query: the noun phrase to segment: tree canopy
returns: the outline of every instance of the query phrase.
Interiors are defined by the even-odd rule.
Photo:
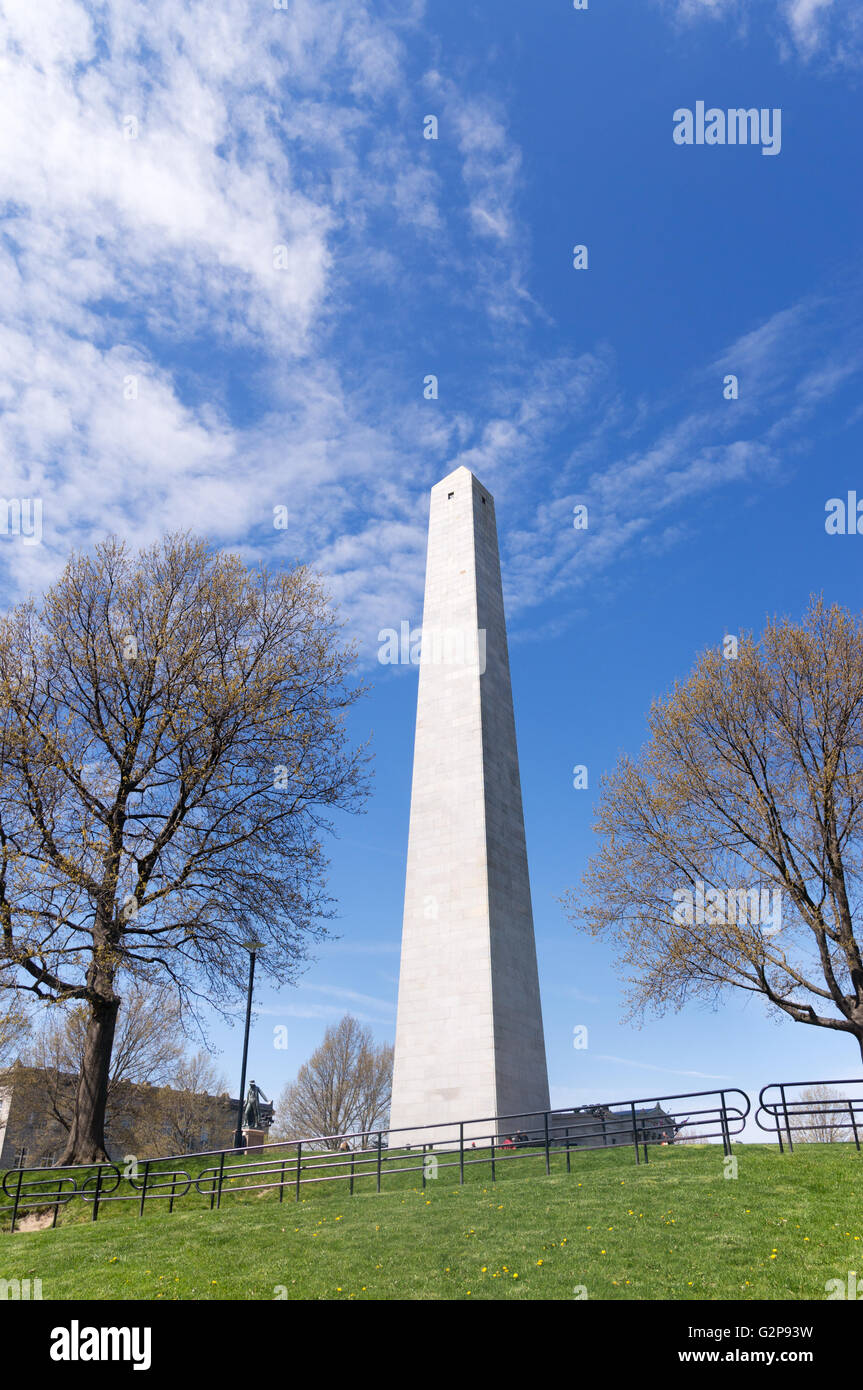
[[[74,555],[41,604],[26,602],[0,620],[0,985],[41,1001],[85,1003],[89,1014],[77,1114],[63,1162],[88,1162],[105,1155],[102,1129],[121,976],[169,983],[189,1009],[201,1001],[226,1009],[241,989],[248,960],[242,944],[253,936],[262,942],[261,968],[277,981],[291,980],[332,907],[325,890],[324,836],[330,830],[329,811],[359,809],[365,790],[365,753],[350,744],[344,718],[361,691],[351,678],[354,658],[320,581],[303,566],[274,574],[186,535],[173,535],[134,555],[113,537],[88,554]]]
[[[863,1052],[863,966],[857,917],[860,909],[863,794],[863,622],[845,609],[814,598],[802,622],[773,619],[760,638],[744,633],[735,652],[707,650],[689,678],[651,706],[649,741],[636,760],[624,755],[603,784],[596,828],[602,841],[579,890],[566,895],[568,909],[579,928],[615,940],[628,975],[631,1011],[661,1011],[698,997],[715,1002],[727,987],[752,992],[797,1022],[850,1034]]]
[[[370,1028],[362,1026],[352,1015],[345,1015],[338,1024],[329,1026],[321,1044],[300,1068],[296,1080],[285,1088],[277,1104],[275,1117],[276,1131],[281,1138],[308,1138],[356,1133],[364,1136],[386,1125],[391,1100],[393,1049],[391,1044],[375,1045]],[[337,1140],[332,1140],[329,1147],[337,1147]]]

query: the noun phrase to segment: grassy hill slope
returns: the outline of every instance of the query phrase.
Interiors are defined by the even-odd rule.
[[[179,1204],[171,1216],[162,1202],[140,1219],[131,1203],[109,1206],[94,1225],[80,1203],[70,1206],[59,1229],[0,1236],[0,1278],[41,1278],[43,1299],[496,1299],[574,1299],[583,1289],[589,1299],[824,1299],[826,1281],[863,1269],[863,1157],[850,1145],[801,1145],[793,1155],[780,1156],[772,1146],[737,1145],[737,1178],[725,1178],[721,1147],[683,1146],[652,1150],[650,1165],[637,1167],[629,1150],[573,1156],[571,1175],[556,1154],[550,1178],[533,1159],[499,1166],[495,1184],[484,1165],[472,1169],[464,1188],[446,1171],[422,1191],[416,1174],[391,1178],[380,1195],[365,1188],[351,1198],[342,1183],[304,1189],[301,1202],[268,1192],[227,1195],[219,1212]]]

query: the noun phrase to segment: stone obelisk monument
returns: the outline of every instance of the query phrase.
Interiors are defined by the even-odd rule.
[[[462,466],[431,489],[431,497],[393,1085],[391,1128],[443,1124],[439,1131],[392,1136],[389,1144],[458,1141],[452,1122],[498,1116],[520,1117],[549,1107],[547,1075],[494,503],[490,493]],[[465,1125],[465,1137],[530,1127],[512,1123]]]

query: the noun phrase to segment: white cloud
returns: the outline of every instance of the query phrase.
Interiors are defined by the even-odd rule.
[[[656,1064],[604,1054],[592,1054],[593,1060],[608,1062],[638,1069],[659,1072],[664,1074],[706,1080],[713,1079],[727,1081],[734,1080],[731,1076],[724,1074],[706,1073],[698,1070],[671,1068]]]
[[[364,0],[296,0],[284,11],[241,0],[226,9],[182,0],[110,0],[95,13],[74,0],[46,0],[36,11],[24,0],[5,0],[6,31],[0,58],[0,149],[7,215],[0,250],[0,458],[6,494],[44,498],[45,545],[0,547],[11,594],[48,583],[67,550],[115,529],[138,545],[168,527],[194,527],[252,557],[273,552],[272,508],[286,503],[292,518],[276,557],[302,556],[334,570],[334,589],[353,608],[387,616],[419,601],[429,457],[443,460],[466,431],[464,420],[418,410],[389,371],[375,393],[371,379],[348,383],[334,347],[335,332],[362,284],[375,278],[391,292],[409,291],[418,267],[402,265],[398,254],[433,236],[446,248],[484,220],[497,226],[479,289],[463,255],[451,264],[495,317],[525,299],[512,208],[519,160],[497,112],[446,83],[452,150],[464,168],[464,193],[448,228],[440,207],[440,177],[419,125],[408,141],[405,112],[415,121],[414,95],[404,72],[403,37],[423,16],[420,0],[399,6],[385,22]],[[245,380],[270,407],[246,423],[233,413],[223,359],[240,350],[259,366]],[[371,218],[394,215],[405,236],[404,247],[369,252]],[[275,247],[284,247],[284,269],[274,266]]]
[[[521,153],[509,134],[503,111],[493,101],[467,96],[453,81],[432,70],[424,80],[431,102],[439,106],[443,132],[453,131],[461,162],[461,175],[467,196],[467,218],[474,240],[471,249],[471,275],[487,302],[493,317],[515,324],[525,323],[541,312],[526,287],[528,253],[523,226],[517,207],[521,170]]]
[[[677,9],[682,16],[687,18],[710,17],[726,17],[730,11],[736,8],[736,0],[676,0]]]
[[[308,984],[299,988],[327,995],[349,1004],[357,1004],[374,1006],[381,1010],[395,1012],[395,1004],[392,998],[383,999],[341,987],[336,986]]]
[[[819,46],[823,39],[824,33],[823,22],[826,18],[826,11],[833,7],[835,0],[786,0],[786,18],[795,45],[805,55],[813,53]]]
[[[283,1005],[256,1008],[255,1013],[280,1018],[297,1018],[321,1020],[325,1022],[338,1021],[345,1012],[344,1006],[336,1004],[318,1004],[314,1003],[300,1004],[289,1002],[286,1001]],[[392,1017],[369,1013],[362,1010],[351,1010],[354,1017],[360,1022],[392,1025]]]
[[[403,38],[422,13],[414,4],[384,23],[364,3],[302,0],[273,13],[241,0],[227,10],[163,0],[144,6],[111,0],[93,17],[82,4],[49,0],[37,10],[14,0],[0,66],[0,158],[6,167],[7,216],[0,251],[0,452],[5,495],[44,499],[44,545],[0,538],[0,558],[11,597],[47,584],[69,550],[115,530],[137,546],[174,527],[198,530],[254,559],[306,560],[331,574],[331,586],[371,660],[380,628],[421,617],[428,486],[460,463],[472,468],[498,497],[510,611],[523,613],[614,568],[622,554],[647,554],[676,543],[675,504],[769,473],[776,454],[861,367],[841,332],[815,340],[815,319],[836,317],[834,306],[813,300],[775,315],[690,379],[677,401],[649,404],[624,398],[610,348],[543,358],[527,352],[522,326],[536,315],[528,289],[529,250],[519,210],[521,162],[500,108],[431,71],[421,107],[407,78]],[[434,291],[461,296],[508,333],[506,350],[459,405],[426,402],[396,356],[369,358],[366,305],[351,319],[364,285],[401,302],[413,294],[427,254]],[[732,414],[719,403],[695,409],[686,400],[710,390],[721,370],[739,371],[748,388]],[[417,111],[436,111],[448,140],[423,141]],[[230,378],[241,353],[248,408],[237,410]],[[591,507],[591,530],[573,535],[572,506],[584,499]],[[273,507],[289,510],[288,531],[274,532]],[[273,269],[273,245],[287,246],[287,271]],[[138,139],[124,139],[124,117],[138,119]],[[369,233],[385,215],[391,236]]]
[[[744,34],[757,23],[766,23],[777,42],[781,56],[819,64],[828,69],[854,69],[863,65],[863,14],[858,0],[770,0],[757,6],[744,4],[743,0],[654,0],[674,19],[684,24],[692,24],[704,19],[723,20],[733,24],[737,32]]]

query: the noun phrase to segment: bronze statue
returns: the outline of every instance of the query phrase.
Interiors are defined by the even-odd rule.
[[[249,1085],[248,1093],[243,1111],[243,1128],[251,1130],[259,1130],[264,1127],[261,1112],[260,1101],[270,1104],[268,1099],[252,1079]]]

